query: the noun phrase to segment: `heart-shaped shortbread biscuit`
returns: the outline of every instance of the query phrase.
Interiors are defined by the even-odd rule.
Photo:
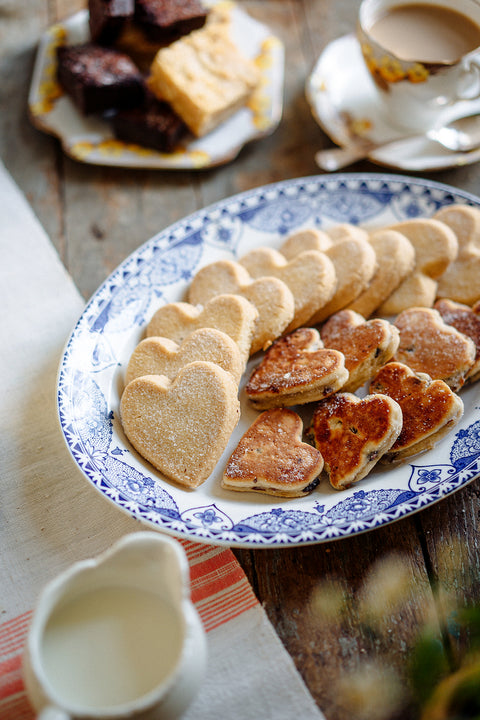
[[[289,332],[307,323],[309,319],[329,302],[336,290],[336,276],[333,264],[325,254],[316,250],[309,250],[301,253],[289,261],[279,252],[271,248],[259,247],[249,252],[240,259],[240,263],[254,279],[266,276],[276,277],[283,281],[290,289],[294,298],[295,311],[293,319],[285,330]]]
[[[371,379],[380,367],[393,357],[398,347],[399,341],[399,330],[388,321],[377,318],[367,321],[359,314],[351,310],[342,310],[332,316],[323,326],[320,331],[322,340],[326,348],[332,348],[342,352],[345,358],[345,365],[349,373],[348,381],[342,389],[348,392],[354,392],[366,382]]]
[[[242,296],[231,294],[225,294],[214,298],[202,307],[197,307],[185,302],[170,303],[160,307],[152,317],[147,327],[146,333],[147,337],[157,336],[170,339],[180,345],[193,331],[202,328],[212,328],[222,331],[234,340],[239,347],[242,358],[246,364],[250,353],[252,338],[258,316],[258,312],[252,303]]]
[[[448,298],[461,303],[471,305],[480,299],[480,210],[476,207],[464,205],[452,205],[441,209],[435,214],[435,218],[448,226],[455,233],[458,243],[458,255],[438,280],[437,296]]]
[[[394,322],[400,333],[400,342],[394,358],[398,362],[406,364],[414,371],[428,374],[433,379],[442,379],[453,390],[457,390],[464,384],[466,376],[475,362],[476,350],[474,342],[445,322],[438,311],[431,308],[420,308],[414,307],[400,313]]]
[[[368,235],[366,231],[354,225],[344,223],[332,227],[325,232],[313,230],[306,230],[290,236],[280,248],[280,252],[287,258],[291,260],[299,254],[309,250],[323,251],[332,263],[335,271],[336,285],[334,292],[329,301],[320,308],[309,318],[309,324],[314,325],[322,322],[331,315],[353,302],[368,286],[377,268],[376,256],[374,248],[368,241]]]
[[[258,313],[250,350],[251,354],[268,346],[285,331],[294,316],[294,298],[288,286],[279,279],[272,276],[266,276],[254,280],[243,266],[233,261],[227,260],[222,260],[207,265],[200,269],[193,278],[189,288],[188,295],[189,302],[193,304],[204,304],[216,296],[226,293],[233,293],[246,298],[254,305]]]
[[[303,404],[321,399],[335,392],[344,385],[348,378],[348,372],[345,367],[343,354],[335,350],[324,348],[318,330],[311,328],[301,328],[277,340],[268,350],[260,363],[254,370],[245,388],[246,395],[255,407],[262,409]]]
[[[367,318],[380,306],[412,271],[415,264],[415,252],[412,244],[403,234],[395,230],[386,228],[373,232],[369,237],[369,242],[374,250],[376,256],[377,268],[367,287],[348,307]]]
[[[303,424],[301,419],[294,411],[284,408],[277,408],[262,413],[254,422],[244,435],[227,463],[222,480],[222,488],[239,491],[252,491],[284,497],[301,497],[314,489],[318,483],[318,479],[323,467],[323,460],[320,452],[302,441]]]
[[[329,236],[324,232],[315,228],[308,228],[289,235],[280,247],[280,252],[287,260],[291,260],[301,253],[306,251],[315,250],[320,252],[324,252],[332,246],[333,242]]]
[[[401,406],[403,417],[402,431],[384,459],[392,462],[401,460],[432,448],[459,420],[463,413],[463,402],[442,380],[433,380],[425,373],[416,373],[402,363],[390,362],[379,371],[370,386],[369,393],[380,393],[394,399]]]
[[[368,234],[366,230],[352,223],[344,222],[346,223],[337,223],[325,229],[325,232],[331,240],[333,244],[338,244],[348,240],[368,241]]]
[[[344,308],[356,299],[368,286],[377,268],[375,252],[369,241],[352,236],[348,239],[336,242],[325,253],[333,263],[337,279],[337,285],[332,299],[309,320],[311,325],[320,323],[336,312]]]
[[[245,368],[238,345],[226,334],[213,328],[201,328],[193,332],[179,345],[170,339],[158,337],[145,338],[137,346],[131,356],[125,374],[125,385],[138,377],[145,375],[163,375],[172,380],[186,364],[196,361],[207,361],[215,363],[231,374],[237,385]]]
[[[347,488],[367,475],[378,461],[391,447],[400,433],[402,426],[402,412],[397,402],[383,395],[372,395],[362,399],[350,393],[339,393],[319,403],[313,415],[311,431],[316,446],[324,460],[324,465],[333,488],[338,489]]]
[[[126,435],[135,449],[156,468],[167,477],[186,487],[195,488],[208,478],[225,449],[231,434],[239,419],[240,409],[236,384],[230,374],[213,363],[197,361],[186,365],[171,383],[166,377],[154,375],[139,377],[128,384],[123,392],[120,409],[122,425]]]
[[[415,306],[431,307],[434,303],[438,287],[438,280],[457,256],[458,250],[458,242],[455,234],[448,225],[436,219],[417,218],[397,223],[390,227],[405,236],[411,243],[415,251],[415,264],[413,270],[381,305],[376,312],[381,315],[395,315],[410,307]]]
[[[474,342],[476,349],[476,353],[475,360],[471,368],[466,375],[466,381],[471,382],[475,382],[480,376],[480,313],[476,312],[467,305],[447,299],[439,299],[434,305],[434,309],[438,311],[446,323],[468,337]]]

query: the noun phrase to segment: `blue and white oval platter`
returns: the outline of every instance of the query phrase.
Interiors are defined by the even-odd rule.
[[[448,186],[425,180],[386,174],[341,174],[295,179],[257,188],[224,200],[195,213],[160,232],[127,258],[92,296],[69,339],[59,367],[58,406],[62,431],[72,456],[90,483],[122,510],[156,528],[178,537],[238,547],[280,547],[322,542],[372,530],[427,507],[465,485],[480,474],[480,383],[461,390],[465,411],[462,421],[433,449],[396,468],[377,467],[369,476],[345,492],[334,491],[325,478],[310,495],[295,500],[222,490],[219,483],[226,461],[256,414],[247,405],[241,388],[242,417],[214,473],[202,486],[190,492],[165,479],[133,450],[123,434],[118,412],[126,365],[153,312],[162,304],[185,299],[185,291],[193,275],[203,265],[222,258],[238,258],[253,247],[267,245],[276,248],[294,231],[312,226],[322,229],[342,222],[356,223],[368,229],[419,216],[429,217],[441,207],[456,202],[480,205],[480,199]]]

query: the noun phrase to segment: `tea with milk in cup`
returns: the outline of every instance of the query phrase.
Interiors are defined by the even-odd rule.
[[[454,62],[480,46],[480,27],[470,18],[457,10],[442,6],[422,3],[413,3],[393,6],[378,17],[369,28],[370,37],[380,45],[389,50],[402,60],[415,60],[428,63],[447,63]]]
[[[475,0],[424,0],[420,3],[409,0],[362,0],[357,27],[357,36],[367,69],[379,92],[380,106],[386,114],[388,122],[403,129],[421,132],[444,122],[443,111],[461,101],[469,101],[480,97],[480,4]],[[462,114],[469,114],[469,109],[465,107]]]

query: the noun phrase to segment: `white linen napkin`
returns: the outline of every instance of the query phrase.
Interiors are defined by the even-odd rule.
[[[0,504],[0,715],[3,720],[30,720],[34,714],[26,699],[21,676],[21,658],[29,621],[38,594],[45,583],[75,561],[100,554],[123,534],[146,528],[110,504],[84,478],[69,455],[58,425],[55,397],[57,368],[64,345],[84,303],[53,247],[24,198],[0,162],[0,300],[2,311],[2,328],[0,348],[0,451],[1,455]],[[207,636],[209,656],[207,677],[199,695],[185,715],[185,720],[237,720],[262,719],[289,720],[295,717],[311,720],[323,718],[290,658],[273,629],[230,550],[184,542],[192,571],[192,595],[199,577],[204,584],[208,571],[199,569],[202,558],[210,575],[217,565],[230,572],[218,573],[211,594],[197,603],[202,619],[210,617]],[[218,598],[237,597],[240,588],[243,602],[222,602],[230,611],[220,617]]]

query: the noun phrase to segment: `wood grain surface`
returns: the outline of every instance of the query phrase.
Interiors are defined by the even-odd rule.
[[[312,118],[304,93],[304,83],[322,49],[331,40],[353,30],[360,0],[238,0],[251,15],[269,25],[285,44],[287,60],[283,119],[275,134],[245,147],[235,161],[214,169],[199,171],[128,170],[84,165],[65,157],[57,140],[35,129],[28,118],[27,97],[38,40],[42,32],[51,24],[83,6],[78,0],[0,0],[0,157],[28,199],[85,299],[89,298],[110,272],[130,253],[156,233],[194,210],[238,192],[278,180],[318,174],[313,152],[333,145]],[[452,496],[408,518],[369,533],[320,545],[274,550],[234,550],[274,626],[327,720],[364,718],[363,709],[352,710],[354,680],[372,665],[401,678],[399,692],[406,689],[405,669],[411,643],[426,617],[454,660],[467,640],[442,624],[443,604],[454,598],[459,602],[480,601],[479,505],[480,483],[476,480]],[[476,165],[423,175],[480,195],[480,171]],[[408,696],[396,711],[381,698],[380,679],[371,692],[377,709],[365,717],[417,717]],[[350,169],[377,172],[379,167],[363,161]]]

